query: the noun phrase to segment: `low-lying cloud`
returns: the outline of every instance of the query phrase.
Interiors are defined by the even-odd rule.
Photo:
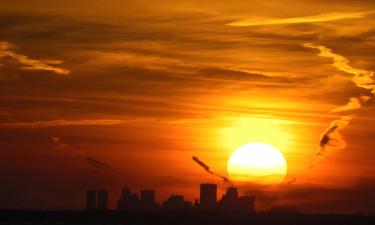
[[[369,201],[367,200],[373,198],[374,194],[372,190],[374,187],[374,180],[362,180],[350,186],[342,187],[330,187],[305,183],[271,187],[273,186],[262,186],[252,185],[254,186],[241,187],[240,191],[250,195],[256,196],[257,210],[266,210],[272,207],[283,206],[291,206],[298,207],[301,212],[317,213],[340,212],[352,213],[366,209],[369,210],[374,209],[375,205],[373,201]]]

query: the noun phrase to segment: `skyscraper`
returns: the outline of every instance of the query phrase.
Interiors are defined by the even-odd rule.
[[[100,210],[107,210],[108,208],[108,191],[105,189],[100,189],[98,190],[97,199],[97,209]]]
[[[96,190],[87,190],[86,193],[86,210],[95,210],[96,208]]]
[[[236,201],[238,198],[238,192],[236,188],[235,187],[231,187],[227,189],[226,194],[227,198],[231,201]]]
[[[217,185],[215,184],[210,184],[206,183],[208,184],[200,184],[200,208],[206,210],[212,210],[216,209],[217,205]]]
[[[127,198],[128,200],[131,196],[131,190],[129,188],[125,187],[121,190],[123,191],[121,192],[123,197]]]
[[[141,197],[140,195],[141,204],[146,207],[150,207],[154,206],[155,202],[155,191],[153,190],[141,190]]]
[[[119,200],[118,201],[118,209],[121,210],[130,210],[132,207],[132,197],[131,190],[128,188],[126,187],[122,189],[121,196]]]

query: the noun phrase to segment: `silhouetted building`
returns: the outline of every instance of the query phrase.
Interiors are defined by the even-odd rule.
[[[296,207],[273,207],[270,209],[270,213],[275,214],[298,214],[299,212],[298,208]]]
[[[238,192],[236,188],[232,187],[231,187],[227,189],[226,195],[227,199],[231,200],[229,201],[234,201],[238,199]]]
[[[131,190],[130,189],[125,187],[125,188],[122,189],[122,196],[126,198],[130,199],[131,195]]]
[[[97,194],[96,190],[87,190],[86,193],[86,210],[95,210],[96,208],[96,192]]]
[[[123,188],[122,190],[120,199],[118,201],[118,210],[127,210],[131,209],[132,204],[131,203],[132,196],[131,194],[131,190],[128,188]]]
[[[105,189],[99,189],[97,193],[97,209],[100,210],[107,210],[108,208],[108,191]]]
[[[147,211],[151,211],[156,209],[157,208],[157,204],[155,202],[155,191],[153,190],[141,190],[140,206],[141,210]]]
[[[223,196],[218,203],[219,209],[225,211],[238,211],[255,212],[255,198],[251,196],[244,196],[238,197],[238,192],[236,188],[232,187],[229,187]]]
[[[158,206],[158,205],[155,201],[155,191],[153,190],[141,190],[141,194],[140,199],[137,193],[131,193],[131,189],[125,188],[122,190],[122,194],[118,202],[118,208],[119,210],[128,211],[152,211],[157,210]]]
[[[215,210],[217,207],[217,185],[215,184],[200,184],[200,208],[204,210]]]
[[[192,207],[196,208],[199,208],[199,202],[197,198],[196,198],[194,202],[194,206]]]
[[[240,196],[238,199],[238,210],[243,211],[245,211],[255,213],[255,198],[252,196]]]
[[[130,209],[134,211],[139,211],[140,207],[140,199],[137,193],[132,193],[131,196],[130,201],[130,205],[131,205]]]
[[[190,210],[192,207],[192,203],[184,200],[184,197],[179,195],[171,195],[163,204],[163,208],[166,210]]]
[[[194,203],[194,208],[204,210],[211,210],[232,211],[255,212],[255,198],[252,196],[239,196],[236,188],[232,187],[228,188],[226,192],[217,203],[217,185],[206,183],[204,184],[200,184],[200,204],[197,198]],[[129,211],[152,211],[159,210],[159,206],[155,201],[155,190],[145,189],[140,191],[140,198],[137,193],[132,193],[129,188],[123,188],[121,195],[118,201],[118,210]],[[107,209],[108,195],[108,191],[104,189],[100,189],[95,196],[96,191],[94,190],[87,191],[87,209],[95,209],[95,197],[97,196],[97,209],[99,210],[103,210]],[[193,204],[189,201],[185,201],[183,195],[171,195],[167,200],[163,202],[162,208],[165,210],[190,210],[193,208]],[[276,212],[281,210],[277,209],[273,209]]]
[[[153,190],[141,190],[141,202],[144,204],[149,205],[153,205],[155,202],[155,191]]]
[[[236,210],[237,203],[238,197],[238,193],[236,188],[232,187],[230,187],[230,189],[229,187],[224,195],[223,195],[218,204],[220,209],[223,210],[232,211]]]

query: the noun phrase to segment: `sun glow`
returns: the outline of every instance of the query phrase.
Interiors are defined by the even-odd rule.
[[[241,146],[235,150],[235,151],[230,157],[227,164],[227,170],[229,174],[231,179],[235,181],[246,182],[252,182],[266,184],[274,184],[281,183],[284,179],[287,173],[287,164],[285,158],[279,150],[273,146],[268,144],[256,142],[257,143],[252,143]]]
[[[291,121],[274,118],[262,118],[256,117],[252,118],[246,117],[238,118],[232,118],[230,125],[221,130],[221,144],[226,149],[231,151],[239,146],[241,146],[248,143],[259,142],[267,143],[272,145],[287,152],[294,148],[292,145],[294,137],[293,133],[290,129],[291,125]]]

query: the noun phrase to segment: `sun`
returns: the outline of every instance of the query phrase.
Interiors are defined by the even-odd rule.
[[[235,181],[244,182],[251,182],[265,184],[277,184],[283,182],[287,173],[287,164],[285,159],[281,152],[275,147],[269,144],[256,142],[243,145],[236,149],[232,154],[229,159],[227,165],[227,171],[231,179]]]

